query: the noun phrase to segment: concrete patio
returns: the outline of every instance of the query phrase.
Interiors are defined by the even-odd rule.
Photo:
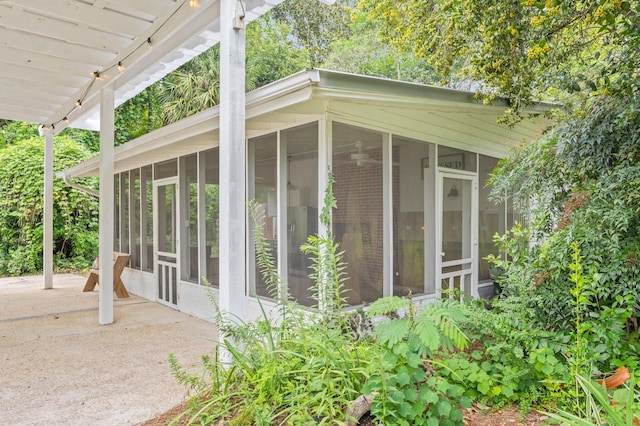
[[[71,274],[54,275],[54,290],[43,290],[43,276],[0,278],[0,423],[11,425],[134,425],[153,417],[182,401],[188,396],[186,389],[176,383],[170,372],[168,361],[168,353],[174,353],[184,366],[197,368],[201,355],[214,351],[217,334],[215,325],[133,295],[127,299],[114,299],[115,323],[104,326],[98,325],[98,292],[82,293],[85,277]]]

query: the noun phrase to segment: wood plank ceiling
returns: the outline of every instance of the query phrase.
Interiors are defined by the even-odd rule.
[[[219,0],[0,0],[0,118],[40,123],[47,126],[55,125],[57,131],[67,126],[97,130],[99,126],[99,90],[106,84],[113,83],[116,91],[116,106],[122,103],[192,58],[218,42],[219,20]],[[245,14],[245,22],[252,21],[283,0],[250,0],[245,3],[238,0],[237,11]]]

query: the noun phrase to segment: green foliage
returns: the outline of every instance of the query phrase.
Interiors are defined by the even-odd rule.
[[[172,123],[216,105],[219,101],[220,92],[219,45],[215,45],[164,78],[162,82],[159,97],[164,112],[163,117],[163,124]]]
[[[570,379],[569,370],[564,361],[570,337],[541,330],[517,309],[500,310],[497,306],[488,311],[482,302],[464,304],[464,320],[460,322],[460,326],[470,339],[470,344],[466,350],[443,355],[438,373],[454,383],[464,386],[464,396],[483,404],[496,407],[515,404],[522,410],[527,411],[535,405],[547,404],[554,400],[567,398],[563,385]]]
[[[640,4],[636,1],[613,1],[607,0],[564,2],[529,0],[515,1],[495,0],[439,0],[425,3],[419,0],[363,0],[359,6],[369,11],[373,19],[382,19],[386,25],[381,35],[400,49],[410,49],[417,57],[426,57],[431,65],[443,75],[448,77],[459,64],[461,77],[483,82],[485,99],[490,100],[498,93],[510,99],[510,115],[517,116],[522,108],[550,88],[567,93],[632,93],[637,90],[639,80],[636,68],[640,54],[640,39],[636,30],[640,14]]]
[[[20,142],[24,140],[31,139],[38,136],[38,124],[16,121],[4,120],[0,120],[0,148],[9,145]]]
[[[190,409],[183,417],[188,417],[188,423],[230,422],[234,424],[333,424],[344,421],[344,410],[347,404],[357,397],[366,377],[365,372],[375,346],[365,340],[357,339],[341,313],[339,299],[341,281],[334,274],[339,268],[339,256],[330,238],[317,236],[308,243],[320,258],[315,259],[317,280],[334,276],[325,283],[316,281],[317,289],[329,289],[318,301],[323,307],[319,309],[320,315],[310,312],[304,312],[296,305],[289,303],[285,293],[276,294],[278,320],[271,318],[263,308],[262,317],[257,321],[246,323],[219,315],[216,322],[226,339],[219,344],[232,358],[232,365],[224,365],[220,358],[204,358],[205,374],[199,375],[185,372],[175,359],[171,360],[172,371],[180,382],[196,390],[200,394],[192,399]],[[250,208],[255,221],[257,262],[266,282],[275,294],[282,288],[268,244],[260,232],[260,216]],[[330,185],[327,190],[323,221],[330,226],[328,213],[335,204]],[[334,293],[333,286],[339,286]]]
[[[349,23],[350,19],[348,5],[350,1],[338,0],[334,5],[327,5],[315,0],[291,0],[273,9],[273,17],[278,21],[288,25],[291,29],[291,33],[297,45],[309,52],[311,66],[316,67],[325,61],[332,42],[339,39],[346,39],[350,37]]]
[[[509,156],[500,160],[490,179],[491,191],[490,197],[493,201],[502,202],[506,196],[510,197],[516,209],[523,213],[528,223],[537,228],[532,230],[547,233],[551,232],[554,223],[560,215],[563,208],[562,204],[568,199],[568,191],[577,184],[577,180],[564,160],[557,152],[558,139],[554,134],[550,134],[528,144],[512,149]]]
[[[309,66],[309,56],[306,50],[297,48],[291,40],[291,30],[287,25],[275,22],[271,14],[267,14],[249,23],[246,35],[246,71],[245,84],[246,90],[252,90],[282,78]],[[165,77],[159,85],[159,101],[162,105],[164,125],[171,123],[217,105],[220,99],[220,45],[215,45]]]
[[[15,143],[0,150],[0,161],[3,165],[0,175],[0,274],[18,275],[40,271],[42,267],[42,228],[44,173],[44,145],[42,137]],[[55,259],[57,267],[86,267],[96,255],[98,222],[98,204],[95,198],[69,187],[57,179],[54,183],[53,203],[54,202],[53,234]],[[56,137],[54,143],[54,169],[58,171],[76,164],[78,160],[88,158],[90,154],[88,150],[68,137]],[[95,180],[87,180],[86,185],[96,187]]]
[[[494,263],[501,267],[503,274],[499,279],[502,292],[493,307],[523,323],[533,324],[537,327],[567,335],[573,335],[581,342],[573,356],[579,358],[574,361],[584,370],[585,359],[593,363],[593,368],[606,370],[611,366],[624,365],[637,365],[634,353],[637,349],[637,343],[633,338],[633,318],[638,316],[638,305],[633,295],[637,293],[636,266],[629,262],[627,256],[620,248],[619,237],[606,239],[595,225],[602,226],[604,211],[598,210],[599,216],[593,216],[594,222],[591,226],[577,220],[583,216],[574,211],[574,222],[562,230],[556,232],[537,247],[513,243],[517,235],[527,235],[517,229],[511,232],[512,236],[501,237],[499,241],[511,241],[507,247],[519,247],[520,253],[506,260],[493,258]],[[583,242],[579,244],[571,240],[576,237]]]
[[[86,130],[67,127],[58,136],[64,137],[68,137],[72,139],[87,148],[91,152],[96,154],[99,150],[100,136],[99,132],[95,131]]]
[[[157,83],[146,88],[139,94],[125,102],[116,109],[115,114],[115,145],[117,146],[148,133],[161,127],[163,123],[163,113],[164,109],[159,98],[161,85]]]
[[[368,19],[368,13],[356,9],[352,11],[351,36],[347,38],[339,38],[333,41],[322,67],[333,70],[359,74],[390,78],[421,83],[434,83],[440,80],[438,76],[426,63],[424,59],[416,58],[412,55],[380,40],[378,34],[381,29],[380,21]]]
[[[559,154],[565,158],[567,166],[581,179],[594,179],[605,175],[616,168],[637,164],[640,156],[640,96],[636,94],[632,96],[602,96],[593,100],[585,110],[570,118],[555,131],[557,135]]]
[[[461,305],[447,298],[426,306],[418,312],[410,297],[404,299],[393,297],[380,299],[373,303],[367,314],[370,318],[381,315],[397,316],[398,312],[405,313],[404,317],[382,320],[374,327],[374,335],[380,347],[369,367],[367,380],[362,393],[375,395],[370,412],[374,417],[385,424],[401,425],[462,424],[462,413],[458,407],[468,408],[471,404],[470,400],[463,395],[465,388],[449,381],[444,377],[433,374],[432,364],[440,364],[433,356],[443,348],[465,349],[468,339],[455,322],[463,318]]]
[[[603,424],[621,426],[632,426],[640,422],[638,415],[640,411],[640,388],[636,387],[635,376],[631,376],[628,386],[609,393],[604,386],[597,383],[582,375],[576,377],[585,401],[585,409],[580,413],[576,414],[563,410],[556,413],[545,413],[550,418],[564,425],[581,426],[594,426]]]
[[[246,35],[246,56],[247,78],[252,88],[257,88],[273,82],[309,67],[310,63],[309,55],[306,49],[300,49],[296,47],[291,39],[291,31],[290,27],[282,23],[277,22],[272,18],[272,14],[267,14],[249,24]]]
[[[327,236],[315,235],[309,236],[308,242],[300,247],[302,252],[311,256],[312,260],[310,278],[314,280],[312,288],[312,296],[317,302],[317,308],[323,322],[328,323],[337,322],[340,327],[344,325],[342,311],[345,301],[342,295],[344,287],[345,276],[344,271],[346,267],[342,261],[342,252],[338,251],[339,245],[334,243],[332,231],[331,212],[338,204],[333,194],[333,187],[335,180],[333,173],[329,170],[323,206],[320,215],[320,221],[326,230]]]
[[[278,273],[276,262],[270,250],[270,246],[262,231],[264,228],[265,216],[264,212],[255,201],[249,201],[249,212],[254,225],[253,240],[255,245],[257,266],[264,279],[267,289],[274,299],[281,303],[285,303],[289,301],[289,297],[281,277]]]

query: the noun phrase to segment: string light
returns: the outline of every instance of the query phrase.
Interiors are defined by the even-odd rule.
[[[110,70],[117,67],[119,72],[122,72],[126,69],[122,62],[130,57],[139,50],[142,46],[146,45],[150,50],[152,47],[152,37],[159,32],[170,19],[184,6],[188,3],[193,8],[199,7],[198,0],[184,0],[178,8],[174,10],[172,14],[142,43],[118,62],[101,70],[97,70],[89,74],[93,77],[86,88],[83,94],[75,103],[75,107],[68,112],[63,118],[55,123],[51,124],[51,128],[56,129],[54,125],[63,122],[67,125],[70,121],[68,117],[74,110],[83,108],[82,107],[83,102],[96,80],[101,80],[103,75]],[[41,129],[45,132],[49,130],[50,128],[43,124]]]

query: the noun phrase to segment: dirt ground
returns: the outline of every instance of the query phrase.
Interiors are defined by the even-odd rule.
[[[464,411],[464,424],[468,426],[538,426],[543,425],[547,417],[535,411],[533,411],[524,416],[514,409],[501,410],[493,412],[485,408],[480,408],[476,405],[471,408]],[[184,402],[175,406],[171,409],[141,424],[141,426],[165,426],[186,410],[187,404]],[[358,425],[362,426],[376,426],[366,414]]]
[[[217,335],[214,325],[153,302],[132,295],[129,299],[114,299],[115,323],[103,326],[98,325],[98,292],[82,293],[85,277],[68,274],[54,276],[54,290],[43,290],[43,277],[0,278],[0,425],[134,425],[156,416],[186,399],[187,395],[184,387],[176,383],[169,369],[168,354],[173,352],[186,367],[198,365],[201,355],[213,352]]]

